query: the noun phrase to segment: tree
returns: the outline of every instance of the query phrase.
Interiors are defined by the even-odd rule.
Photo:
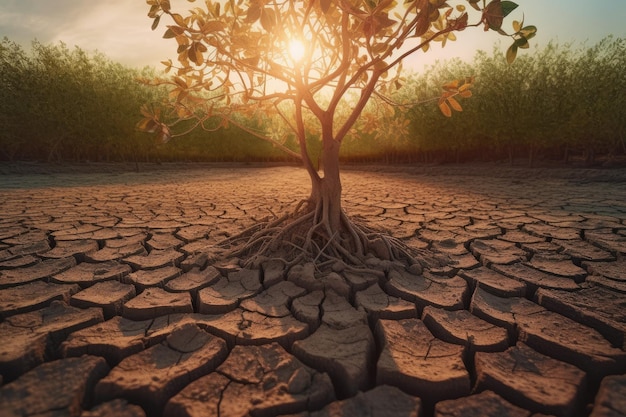
[[[30,51],[26,51],[18,44],[4,37],[0,42],[0,121],[3,127],[0,131],[0,158],[12,159],[23,158],[38,158],[57,161],[70,158],[76,161],[103,158],[135,157],[150,139],[135,130],[137,108],[147,101],[167,96],[167,90],[150,88],[135,82],[138,77],[154,76],[154,71],[130,69],[111,61],[102,54],[89,54],[77,47],[70,49],[65,44],[47,45],[34,41]]]
[[[224,2],[207,0],[204,7],[193,8],[184,16],[173,10],[170,0],[147,0],[153,30],[157,28],[164,16],[170,19],[163,38],[175,39],[179,62],[163,61],[171,77],[153,81],[171,86],[169,110],[143,108],[144,119],[139,124],[140,129],[158,133],[165,141],[175,135],[174,130],[181,120],[195,119],[197,126],[210,130],[233,124],[251,131],[300,159],[311,179],[311,195],[292,214],[253,228],[228,241],[233,256],[249,255],[251,264],[270,257],[282,258],[289,265],[308,259],[331,263],[340,260],[357,267],[363,266],[367,257],[373,255],[387,259],[413,259],[414,253],[400,242],[353,223],[342,210],[339,153],[342,142],[355,127],[360,115],[372,98],[380,99],[381,105],[394,105],[387,95],[402,84],[401,72],[403,59],[420,51],[427,51],[433,42],[445,43],[455,39],[455,34],[473,26],[494,30],[513,39],[506,58],[512,62],[519,48],[526,48],[537,28],[513,21],[514,33],[509,35],[502,29],[503,19],[518,6],[510,1],[466,0],[476,21],[470,24],[470,14],[460,2],[454,7],[444,0],[406,0],[401,6],[394,0],[230,0]],[[253,130],[244,120],[265,119],[274,114],[288,126],[298,146],[297,152],[285,145],[285,138]],[[462,110],[457,98],[471,96],[470,80],[448,82],[439,101],[439,107],[445,115]],[[313,162],[307,139],[312,131],[319,136],[321,173]]]
[[[626,118],[623,109],[626,100],[623,93],[626,82],[623,77],[624,53],[626,49],[626,40],[609,36],[595,45],[578,52],[577,56],[571,58],[574,78],[569,80],[570,91],[568,91],[572,105],[567,122],[568,133],[574,133],[578,138],[573,145],[584,148],[588,164],[594,164],[595,152],[601,150],[613,152],[621,147],[626,150],[624,142],[624,130]]]

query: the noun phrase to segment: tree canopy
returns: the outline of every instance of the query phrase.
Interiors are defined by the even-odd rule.
[[[229,244],[237,247],[229,255],[245,255],[251,259],[277,257],[293,264],[305,259],[346,260],[353,265],[363,265],[367,257],[374,253],[388,259],[411,259],[409,247],[387,238],[373,238],[366,228],[355,225],[342,210],[339,154],[342,142],[353,128],[372,97],[380,99],[381,106],[394,106],[388,95],[402,84],[402,60],[408,56],[428,50],[433,42],[445,43],[455,39],[455,33],[479,26],[512,38],[513,42],[507,53],[508,60],[513,61],[519,48],[526,48],[537,29],[514,20],[511,35],[503,29],[504,18],[518,6],[511,1],[493,0],[470,0],[454,3],[443,0],[407,0],[402,5],[393,0],[251,0],[205,1],[205,7],[193,7],[184,15],[173,8],[170,0],[147,0],[153,30],[157,28],[164,16],[169,18],[163,37],[176,40],[178,62],[164,61],[172,77],[156,80],[155,85],[170,85],[170,109],[164,115],[160,109],[143,108],[144,119],[138,124],[141,129],[157,133],[166,141],[172,136],[171,126],[193,118],[195,125],[211,130],[233,123],[275,144],[293,155],[299,156],[311,179],[311,197],[289,218],[269,222],[259,230],[255,228]],[[262,119],[278,115],[296,138],[299,148],[296,152],[283,145],[284,134],[278,137],[241,123],[240,115],[246,115],[249,120]],[[446,82],[438,107],[447,116],[462,109],[457,97],[470,97],[473,78]],[[321,174],[312,159],[307,138],[311,133],[321,140],[320,158]]]
[[[402,61],[409,55],[428,50],[433,42],[445,43],[457,38],[455,33],[476,25],[511,37],[513,42],[506,55],[510,62],[520,48],[526,48],[537,29],[515,20],[512,25],[512,34],[505,33],[503,19],[518,6],[510,1],[469,0],[455,4],[442,0],[412,0],[399,4],[393,0],[338,0],[270,1],[249,0],[207,1],[204,7],[193,7],[184,15],[173,9],[170,0],[147,0],[153,30],[158,27],[164,17],[169,17],[163,38],[176,40],[177,62],[163,61],[171,77],[155,80],[159,84],[169,84],[172,111],[167,116],[145,107],[141,127],[146,130],[158,130],[166,141],[172,134],[169,125],[184,119],[197,119],[197,124],[209,130],[232,123],[241,124],[240,115],[266,117],[269,113],[280,116],[300,142],[299,156],[308,165],[305,136],[307,131],[341,142],[354,126],[359,116],[372,96],[385,99],[391,91],[402,85]],[[462,108],[455,96],[470,96],[471,79],[446,83],[438,106],[445,115]],[[282,146],[285,140],[285,133],[258,132],[258,136]],[[293,150],[285,147],[285,151],[294,154]]]

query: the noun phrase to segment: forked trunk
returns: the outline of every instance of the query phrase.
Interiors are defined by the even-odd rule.
[[[310,159],[304,158],[306,168],[313,184],[308,206],[304,211],[299,204],[294,213],[256,225],[235,236],[231,237],[220,243],[220,247],[228,251],[226,256],[231,257],[247,258],[244,264],[255,268],[268,259],[278,259],[288,267],[304,262],[313,262],[320,270],[329,271],[330,265],[343,265],[355,272],[361,271],[365,273],[384,276],[384,271],[373,269],[366,265],[366,259],[373,255],[383,260],[403,262],[407,265],[415,265],[417,252],[399,240],[376,231],[364,224],[355,223],[343,212],[341,203],[342,187],[340,178],[339,157],[340,141],[333,139],[331,135],[324,135],[321,159],[323,175],[313,168]]]

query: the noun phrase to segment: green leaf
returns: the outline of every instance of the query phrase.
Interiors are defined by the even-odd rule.
[[[525,49],[529,48],[529,44],[527,39],[523,37],[522,37],[515,40],[514,45],[519,48]]]
[[[511,12],[517,8],[518,6],[517,4],[511,1],[503,1],[501,2],[502,12],[502,16],[504,17],[508,16]]]

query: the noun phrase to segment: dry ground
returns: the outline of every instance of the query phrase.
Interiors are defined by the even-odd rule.
[[[388,264],[384,278],[341,271],[319,278],[309,264],[285,272],[280,264],[268,263],[259,270],[240,269],[235,260],[212,259],[212,245],[265,217],[285,213],[307,196],[308,180],[304,171],[295,167],[237,165],[142,165],[137,173],[122,165],[4,165],[0,170],[0,415],[144,416],[257,415],[531,416],[626,415],[626,169],[592,170],[561,168],[528,169],[493,165],[394,167],[348,167],[343,174],[345,210],[417,247],[437,250],[450,258],[446,266],[411,272]]]

